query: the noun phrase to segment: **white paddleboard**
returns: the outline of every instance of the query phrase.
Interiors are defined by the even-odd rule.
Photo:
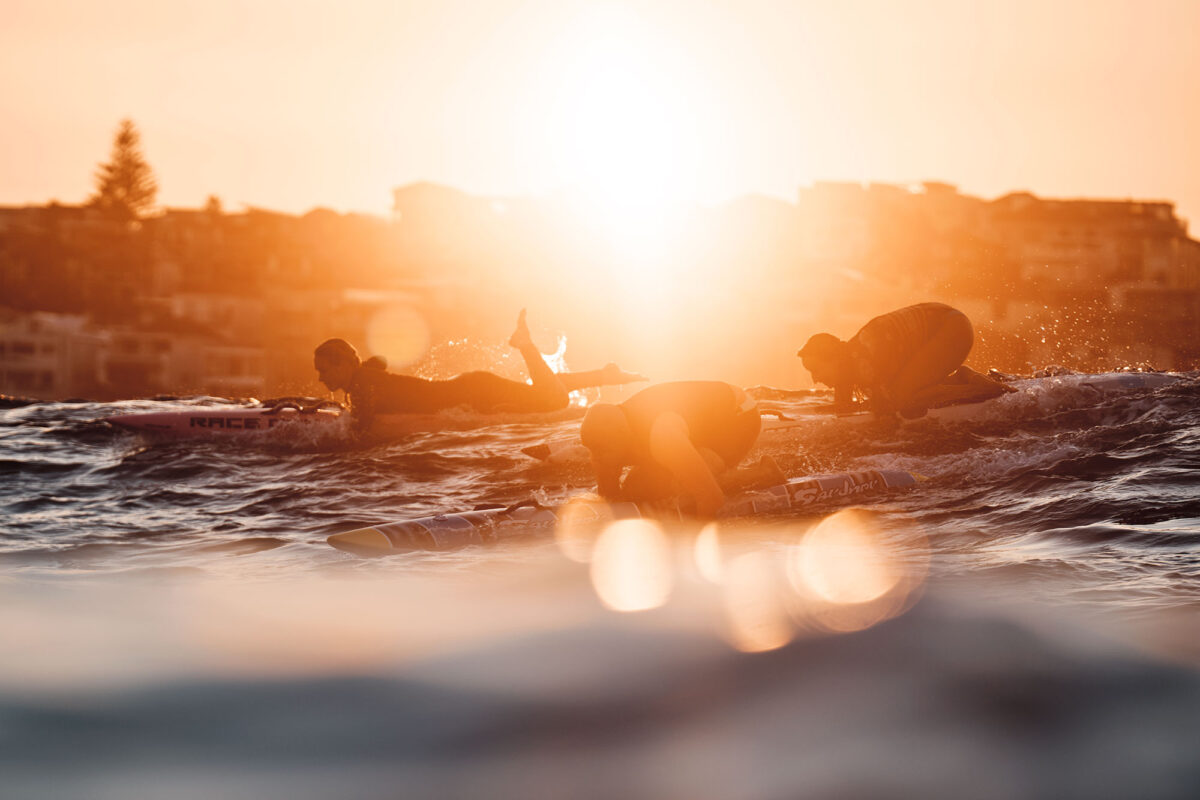
[[[303,410],[292,406],[271,408],[253,407],[236,407],[224,408],[200,407],[184,410],[118,415],[106,418],[107,422],[115,426],[140,433],[183,438],[208,438],[261,433],[273,430],[281,426],[302,426],[325,425],[337,422],[344,412],[334,408]]]

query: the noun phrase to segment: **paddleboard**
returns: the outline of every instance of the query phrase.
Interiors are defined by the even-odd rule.
[[[1132,373],[1074,374],[1014,380],[1007,384],[1019,392],[1055,382],[1077,386],[1084,389],[1105,393],[1158,388],[1181,380],[1182,376],[1170,373]],[[874,415],[867,411],[836,415],[824,410],[809,411],[792,416],[763,416],[762,431],[767,432],[830,422],[855,426],[875,421]],[[901,420],[901,425],[930,421],[953,423],[965,421],[980,417],[998,407],[997,402],[1008,395],[1002,395],[984,400],[930,408],[923,417],[913,420]],[[561,438],[520,449],[522,453],[536,459],[552,463],[580,463],[590,460],[590,453],[577,438]]]
[[[362,556],[376,556],[416,550],[444,550],[496,542],[519,535],[528,535],[554,528],[568,518],[571,525],[601,525],[615,520],[635,518],[679,519],[679,513],[646,508],[633,503],[608,503],[595,499],[578,499],[559,506],[548,507],[529,501],[506,507],[498,507],[416,518],[347,531],[327,537],[327,542],[336,549]],[[749,492],[730,499],[718,514],[721,519],[810,507],[828,501],[853,501],[858,498],[915,485],[921,478],[910,473],[896,470],[874,470],[798,478],[766,490]]]
[[[1014,380],[1006,384],[1019,392],[1056,384],[1077,387],[1084,390],[1106,394],[1144,389],[1153,389],[1179,381],[1183,376],[1167,373],[1131,373],[1073,374]],[[929,408],[924,416],[911,420],[901,419],[902,425],[931,421],[950,423],[966,421],[981,417],[1000,407],[1005,398],[1010,397],[1010,393],[981,400]],[[829,416],[839,422],[853,424],[869,423],[875,419],[871,412],[864,411],[855,413]],[[777,427],[790,427],[784,423]]]
[[[336,408],[303,409],[291,404],[285,406],[265,407],[197,407],[184,410],[118,415],[105,418],[107,422],[120,428],[140,433],[183,438],[207,438],[262,433],[283,426],[305,425],[325,425],[337,422],[344,412]]]

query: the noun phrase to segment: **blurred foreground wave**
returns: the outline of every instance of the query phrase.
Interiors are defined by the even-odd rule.
[[[810,632],[766,653],[741,653],[714,631],[713,599],[700,581],[685,587],[666,605],[642,614],[612,614],[589,591],[585,566],[528,553],[519,563],[455,577],[333,576],[257,584],[154,579],[115,584],[57,583],[31,593],[10,583],[0,593],[8,610],[0,621],[10,659],[0,672],[0,765],[7,797],[450,797],[935,797],[1186,798],[1200,785],[1194,744],[1200,734],[1200,673],[1116,629],[1083,624],[1069,611],[933,591],[906,614],[855,633]],[[1170,633],[1196,636],[1193,618]]]

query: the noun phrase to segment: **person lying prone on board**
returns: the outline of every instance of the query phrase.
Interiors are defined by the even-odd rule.
[[[766,456],[755,468],[736,470],[737,465],[753,447],[762,426],[757,404],[740,389],[723,382],[666,382],[643,389],[621,404],[598,404],[591,407],[582,421],[580,437],[591,456],[599,494],[606,499],[653,503],[682,495],[685,503],[694,503],[696,515],[710,519],[725,502],[727,491],[779,484],[787,480],[773,460]],[[625,467],[632,468],[622,477]]]
[[[834,406],[836,413],[852,411],[855,395],[865,395],[877,416],[893,418],[896,413],[908,419],[923,417],[929,407],[987,399],[1015,390],[980,374],[963,364],[973,345],[973,330],[970,320],[960,311],[942,303],[929,302],[910,306],[873,318],[847,342],[826,333],[814,334],[797,354],[815,382],[832,387],[835,393]]]
[[[568,393],[579,389],[647,380],[643,376],[622,371],[616,364],[608,364],[603,369],[573,373],[554,373],[534,345],[522,310],[509,343],[521,353],[532,382],[527,384],[482,371],[465,373],[448,380],[430,380],[387,372],[385,364],[378,357],[362,362],[353,346],[342,339],[328,339],[314,350],[314,365],[320,381],[331,391],[345,390],[357,429],[367,430],[380,414],[430,414],[446,409],[465,406],[482,413],[527,413],[556,411],[568,407]]]

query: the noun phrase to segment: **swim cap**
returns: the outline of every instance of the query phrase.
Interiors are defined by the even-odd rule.
[[[802,349],[797,352],[797,356],[804,358],[812,357],[819,358],[836,358],[840,356],[845,345],[839,338],[827,333],[819,333],[811,336]]]
[[[358,364],[360,360],[356,350],[345,340],[338,338],[334,338],[325,341],[315,349],[314,356],[329,359],[337,363],[348,361]]]
[[[591,450],[615,448],[621,450],[627,449],[631,435],[624,411],[616,404],[600,403],[590,407],[581,424],[580,435],[583,444]]]

